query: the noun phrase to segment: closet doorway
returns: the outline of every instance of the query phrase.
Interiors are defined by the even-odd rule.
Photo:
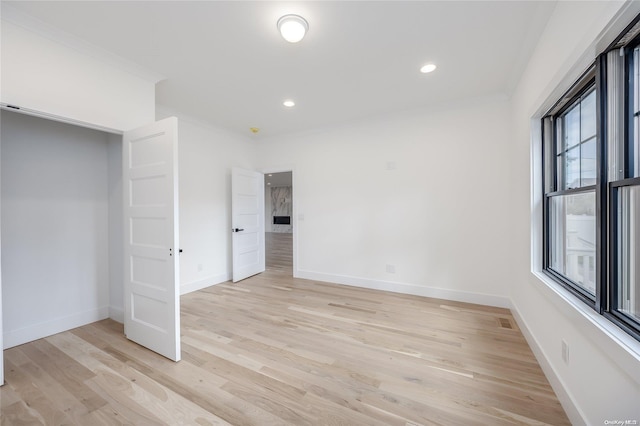
[[[121,187],[122,136],[2,109],[1,149],[2,153],[1,166],[2,265],[3,303],[2,307],[4,346],[8,348],[114,315],[114,309],[122,307],[122,291],[115,287],[121,268],[120,256],[113,256],[122,251],[122,194],[117,190]],[[119,298],[119,304],[111,303]]]
[[[294,227],[293,204],[293,186],[292,171],[273,173],[265,173],[265,265],[267,270],[283,274],[289,276],[293,276],[293,239]]]
[[[171,117],[124,134],[128,154],[123,157],[123,135],[2,109],[1,114],[1,234],[3,299],[0,307],[2,339],[0,349],[15,346],[109,317],[125,324],[125,335],[130,339],[175,361],[179,360],[179,291],[177,275],[176,240],[177,199],[167,192],[171,182],[176,185],[177,118]],[[133,285],[123,284],[124,271],[131,271],[128,280],[149,287],[153,285],[162,296],[155,296],[146,288],[137,293]],[[158,264],[163,261],[173,266],[171,274],[159,272]],[[125,228],[130,230],[129,245],[123,242]],[[145,223],[146,219],[164,222],[158,231],[158,225]],[[123,188],[131,189],[131,193],[123,197]],[[123,205],[125,199],[131,201],[126,210]],[[128,260],[123,264],[123,246]],[[143,249],[153,250],[157,258]],[[154,185],[153,178],[163,181]],[[166,224],[173,221],[171,229]]]

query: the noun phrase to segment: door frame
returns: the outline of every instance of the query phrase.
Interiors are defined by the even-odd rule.
[[[292,176],[292,241],[292,272],[294,278],[299,278],[298,270],[297,266],[298,262],[298,226],[299,221],[297,204],[296,185],[295,180],[296,174],[294,165],[283,165],[281,166],[268,167],[259,169],[259,171],[265,175],[272,173],[276,173],[291,172]],[[265,234],[267,228],[266,217],[265,219]]]

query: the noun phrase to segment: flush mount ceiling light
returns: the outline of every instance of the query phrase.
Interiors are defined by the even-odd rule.
[[[420,72],[425,73],[430,73],[434,71],[437,68],[435,64],[431,63],[425,65],[420,68]]]
[[[295,102],[292,100],[285,100],[283,103],[284,106],[288,108],[291,108],[295,106]]]
[[[304,37],[309,28],[306,20],[299,15],[289,14],[281,17],[277,22],[277,26],[283,38],[287,41],[293,43],[301,41]]]

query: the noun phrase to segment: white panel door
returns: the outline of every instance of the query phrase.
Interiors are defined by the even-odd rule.
[[[232,241],[233,263],[233,283],[262,272],[265,268],[264,215],[264,175],[258,172],[234,168],[232,172]]]
[[[130,339],[174,361],[180,361],[180,330],[178,241],[177,144],[177,118],[171,117],[126,133],[123,138],[123,178],[125,239],[124,243],[125,265],[124,300],[125,314],[125,335]]]

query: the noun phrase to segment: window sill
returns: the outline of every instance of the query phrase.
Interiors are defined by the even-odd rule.
[[[563,313],[570,319],[577,319],[571,323],[581,330],[584,335],[589,337],[596,347],[600,348],[616,365],[622,369],[640,385],[640,343],[616,325],[592,309],[560,284],[541,271],[532,271],[533,275],[545,285],[541,287],[545,296]],[[567,305],[572,308],[567,310]]]

